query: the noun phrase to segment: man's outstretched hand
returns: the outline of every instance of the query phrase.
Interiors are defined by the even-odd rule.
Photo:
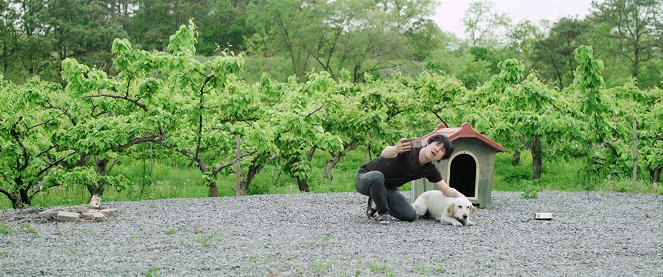
[[[413,139],[405,138],[401,138],[397,144],[396,145],[396,146],[398,153],[401,153],[409,151],[412,149],[412,143]]]
[[[412,139],[405,138],[401,138],[396,144],[392,146],[388,146],[382,151],[381,156],[384,158],[394,158],[400,153],[406,152],[411,150],[412,148]]]

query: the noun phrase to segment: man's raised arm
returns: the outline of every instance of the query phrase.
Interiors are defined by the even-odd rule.
[[[382,151],[380,156],[384,158],[394,158],[400,153],[406,152],[411,150],[412,148],[411,141],[412,139],[405,138],[401,138],[397,144],[392,146],[388,146]]]
[[[439,187],[438,188],[445,196],[450,197],[466,197],[461,193],[459,192],[455,189],[451,187],[443,180],[440,181],[435,184]]]

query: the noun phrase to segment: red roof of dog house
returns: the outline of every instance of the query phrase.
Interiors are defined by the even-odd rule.
[[[491,140],[485,136],[475,131],[469,123],[465,122],[460,127],[454,128],[448,128],[443,124],[439,124],[436,129],[432,132],[428,134],[421,137],[422,145],[427,144],[427,139],[431,136],[435,134],[442,134],[448,137],[451,142],[459,138],[474,138],[480,140],[494,149],[498,152],[503,152],[505,151],[504,147],[497,143]]]

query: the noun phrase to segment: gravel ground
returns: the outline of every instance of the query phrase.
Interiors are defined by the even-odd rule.
[[[9,234],[0,233],[0,276],[319,276],[429,276],[434,275],[475,276],[663,276],[663,195],[591,192],[542,192],[537,199],[521,199],[520,193],[493,192],[493,208],[479,209],[474,219],[476,226],[454,227],[428,219],[421,219],[411,223],[397,221],[383,227],[364,217],[366,197],[356,193],[307,193],[292,195],[268,195],[195,199],[179,199],[133,202],[102,202],[106,208],[118,208],[119,214],[105,222],[82,222],[64,223],[38,217],[37,213],[45,209],[8,210],[0,211],[0,222],[10,226],[13,232]],[[533,220],[534,212],[553,212],[555,218],[550,221]]]

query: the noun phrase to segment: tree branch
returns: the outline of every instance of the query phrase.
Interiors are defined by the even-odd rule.
[[[154,141],[154,143],[161,145],[167,149],[171,149],[179,153],[192,160],[197,164],[199,169],[203,172],[206,172],[208,169],[207,165],[197,156],[195,156],[192,152],[187,149],[179,149],[179,148],[168,145],[165,141],[161,140]]]
[[[6,190],[1,187],[0,188],[0,193],[1,193],[5,194],[8,198],[12,199],[13,197],[13,196],[10,192]]]
[[[233,161],[223,164],[218,165],[218,166],[213,169],[212,175],[215,175],[223,169],[231,166],[242,159],[248,156],[250,156],[258,152],[256,151],[251,151],[253,152],[246,153],[237,158]]]
[[[69,112],[65,109],[58,107],[57,107],[49,102],[51,101],[45,100],[45,103],[48,104],[47,108],[51,108],[57,110],[61,112],[61,116],[62,114],[66,115],[70,122],[74,125],[76,125],[76,122]]]
[[[305,117],[306,118],[310,117],[310,116],[320,110],[326,106],[326,102],[324,103],[319,107],[313,111],[307,114]]]
[[[129,91],[130,85],[132,81],[133,77],[132,78],[133,74],[129,74],[128,81],[127,79],[127,84],[125,93],[125,97],[128,98],[129,96]]]
[[[125,144],[114,147],[111,149],[115,152],[121,152],[134,145],[141,143],[150,142],[154,142],[163,138],[161,134],[147,134],[147,135],[136,137],[131,140]]]
[[[40,127],[40,126],[48,124],[52,122],[54,120],[52,119],[46,121],[33,125],[34,126],[30,126],[26,129],[30,130],[34,128]]]
[[[35,157],[38,157],[57,147],[56,145],[52,145],[52,146],[44,150],[36,155]]]
[[[58,165],[67,158],[75,154],[77,152],[73,151],[71,153],[59,159],[52,163],[47,165],[46,167],[39,171],[36,175],[38,177],[40,176],[49,170],[54,166],[56,166]]]
[[[201,86],[199,90],[200,99],[199,108],[198,126],[197,135],[198,135],[197,140],[194,156],[197,159],[199,155],[200,149],[202,142],[203,117],[204,101],[204,93],[205,93],[204,89],[207,84],[214,76],[215,75],[209,75],[211,76],[206,76],[206,78]]]
[[[5,180],[6,182],[11,183],[12,181],[4,174],[5,173],[0,171],[0,175],[2,175],[2,176]]]
[[[24,163],[20,164],[18,157],[16,162],[17,170],[22,170],[26,168],[27,168],[30,157],[27,151],[27,149],[23,143],[20,138],[20,135],[16,129],[18,124],[23,118],[21,117],[19,121],[14,123],[10,132],[12,136],[17,142],[21,148],[24,161]]]
[[[81,98],[95,98],[106,97],[116,99],[121,99],[126,100],[136,105],[145,111],[148,111],[148,107],[146,105],[139,102],[140,99],[132,99],[127,96],[118,95],[110,94],[95,94],[93,95],[84,96]]]
[[[253,118],[249,117],[249,118],[230,119],[226,119],[219,121],[220,124],[232,122],[251,122],[260,120],[261,119],[257,117]]]

